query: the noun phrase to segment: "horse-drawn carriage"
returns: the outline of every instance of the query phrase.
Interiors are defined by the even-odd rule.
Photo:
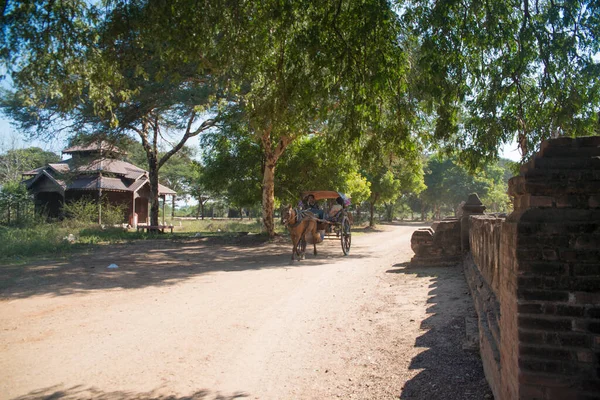
[[[308,191],[302,193],[302,199],[297,208],[288,207],[283,217],[284,223],[290,231],[293,245],[292,260],[295,254],[299,259],[304,257],[307,243],[314,245],[314,254],[317,254],[316,245],[326,239],[333,240],[340,240],[343,254],[348,256],[351,245],[351,233],[352,217],[347,208],[350,204],[350,199],[343,194],[335,191]],[[322,208],[313,203],[327,199]]]

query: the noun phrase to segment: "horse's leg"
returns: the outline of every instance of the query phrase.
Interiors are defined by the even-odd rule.
[[[316,220],[311,230],[311,234],[313,238],[313,245],[314,249],[313,253],[316,257],[317,253],[317,248],[316,244],[320,239],[320,235],[317,229],[317,225]]]
[[[292,234],[291,237],[293,246],[291,260],[294,261],[294,255],[297,254],[297,247],[298,241],[296,237],[296,235]]]
[[[300,236],[300,238],[299,242],[303,240],[306,241],[306,232],[309,224],[304,224],[304,227]],[[300,256],[300,259],[305,259],[305,247],[304,245],[304,250]]]

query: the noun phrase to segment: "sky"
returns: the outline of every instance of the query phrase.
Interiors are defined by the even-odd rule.
[[[12,148],[39,147],[47,151],[51,151],[60,154],[62,149],[66,148],[66,137],[58,138],[50,141],[34,140],[27,140],[11,125],[9,120],[0,115],[0,154]],[[500,152],[500,156],[514,161],[520,161],[520,156],[516,143],[512,142],[503,146]],[[189,147],[194,147],[198,146],[198,137],[191,139],[188,143]]]

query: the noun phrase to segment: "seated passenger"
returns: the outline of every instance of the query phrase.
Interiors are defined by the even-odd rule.
[[[316,215],[319,219],[323,219],[323,210],[320,209],[315,200],[314,195],[311,194],[307,196],[306,201],[307,204],[305,208],[306,211],[309,211]]]
[[[335,217],[338,212],[343,208],[344,201],[343,201],[342,197],[338,197],[336,200],[336,203],[338,204],[333,205],[330,210],[328,215],[330,219],[331,218]]]
[[[330,219],[331,218],[335,217],[338,212],[342,209],[342,206],[338,204],[336,204],[331,207],[331,208],[328,215],[329,215]]]

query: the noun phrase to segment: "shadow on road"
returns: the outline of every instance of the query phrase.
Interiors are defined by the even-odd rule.
[[[291,245],[284,237],[273,243],[217,242],[208,238],[184,241],[152,240],[98,247],[86,254],[74,254],[71,259],[56,262],[45,261],[24,265],[4,266],[0,268],[0,299],[25,298],[36,295],[46,295],[59,296],[105,289],[137,289],[152,286],[170,286],[208,272],[222,271],[231,272],[277,268],[296,268],[335,263],[345,260],[366,258],[371,255],[368,249],[362,248],[358,251],[353,250],[349,256],[344,256],[338,241],[318,245],[318,256],[313,256],[311,247],[307,248],[306,260],[291,262]],[[115,269],[106,268],[111,264],[115,264],[119,267]]]
[[[12,399],[15,400],[59,400],[77,400],[81,399],[100,400],[232,400],[249,397],[249,394],[240,391],[230,395],[224,395],[206,390],[197,391],[191,394],[182,396],[174,395],[160,395],[158,390],[150,392],[139,393],[130,391],[116,391],[106,392],[93,387],[87,388],[82,385],[64,389],[59,386],[55,386],[33,391],[25,395]]]
[[[416,339],[415,347],[428,348],[412,359],[409,368],[422,370],[404,385],[400,399],[438,399],[473,400],[492,399],[493,397],[485,378],[477,347],[468,346],[466,327],[466,319],[472,317],[475,313],[470,295],[460,266],[451,267],[423,266],[415,267],[407,263],[395,264],[388,273],[408,274],[432,278],[433,282],[430,286],[427,311],[428,317],[421,321],[420,328],[424,333]]]

